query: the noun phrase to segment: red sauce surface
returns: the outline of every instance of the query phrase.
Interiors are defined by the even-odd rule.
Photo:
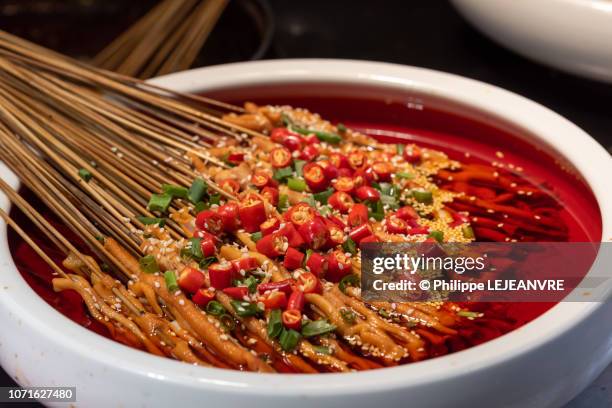
[[[267,99],[247,98],[260,104],[271,103],[304,107],[319,113],[325,118],[361,130],[386,142],[395,143],[408,140],[446,152],[450,157],[463,162],[477,162],[488,163],[498,161],[522,167],[525,178],[537,184],[545,179],[550,192],[562,205],[559,212],[569,229],[568,241],[601,241],[601,215],[594,196],[584,181],[577,175],[561,167],[556,157],[525,142],[513,135],[489,125],[429,108],[417,109],[404,103],[392,103],[375,100],[363,100],[351,98],[283,97],[275,96]],[[555,303],[479,303],[470,305],[471,309],[484,312],[485,318],[465,322],[459,329],[461,335],[432,348],[432,356],[440,355],[470,347],[499,336],[532,320],[552,307]],[[71,290],[56,294],[51,287],[52,272],[43,262],[13,231],[9,229],[9,241],[14,259],[23,277],[38,295],[50,305],[75,322],[104,336],[109,336],[107,329],[90,318],[80,297]],[[13,209],[12,216],[34,237],[40,237],[40,233],[17,211]],[[48,248],[54,259],[61,263],[61,254],[38,239],[43,248]],[[254,91],[242,90],[242,96],[257,95]],[[213,97],[230,100],[227,94],[217,94]],[[503,152],[503,160],[495,154],[499,151]],[[468,159],[465,155],[466,151],[471,155]]]

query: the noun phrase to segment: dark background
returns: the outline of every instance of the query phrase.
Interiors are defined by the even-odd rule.
[[[612,86],[569,75],[534,63],[500,47],[469,26],[445,0],[388,0],[382,1],[360,0],[314,0],[304,1],[270,0],[269,5],[276,29],[265,54],[265,58],[345,58],[383,61],[429,68],[457,74],[500,86],[543,104],[577,124],[601,143],[608,151],[612,151],[612,116],[610,112],[612,97]],[[612,370],[609,369],[586,391],[568,405],[573,408],[584,407],[597,408],[611,405]],[[245,44],[245,37],[256,36],[252,28],[246,26],[243,20],[224,16],[219,29],[223,45]],[[79,19],[72,18],[65,21],[55,21],[64,30],[79,29]],[[120,24],[126,24],[141,11],[121,14]],[[0,371],[0,386],[11,385],[13,381]],[[121,26],[100,33],[108,35],[120,31]],[[211,44],[216,53],[224,54],[223,48]],[[3,17],[1,28],[5,29],[10,20]],[[216,54],[209,61],[218,62],[223,59]],[[68,46],[60,41],[54,47],[60,49]],[[233,53],[227,60],[240,59]],[[92,45],[102,42],[98,38]],[[248,59],[246,50],[243,59]]]

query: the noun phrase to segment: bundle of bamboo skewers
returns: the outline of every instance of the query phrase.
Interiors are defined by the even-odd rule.
[[[163,0],[156,6],[95,56],[92,62],[96,66],[123,74],[143,78],[148,78],[188,69],[192,65],[227,4],[229,0]]]

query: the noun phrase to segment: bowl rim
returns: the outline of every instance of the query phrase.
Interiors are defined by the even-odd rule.
[[[9,251],[5,224],[1,222],[0,268],[11,280],[11,288],[0,295],[0,305],[15,315],[47,341],[67,347],[84,361],[91,361],[110,368],[178,385],[208,390],[231,391],[253,395],[293,396],[313,392],[317,395],[358,395],[362,393],[377,392],[449,379],[477,370],[485,370],[505,362],[519,355],[533,351],[557,338],[600,307],[602,303],[560,303],[530,323],[494,340],[466,350],[426,361],[373,371],[335,374],[307,375],[308,380],[304,382],[304,375],[274,375],[274,381],[266,374],[198,367],[136,351],[80,327],[47,305],[20,277]],[[393,87],[441,96],[498,116],[521,125],[542,141],[554,142],[555,148],[577,168],[592,189],[602,213],[602,241],[612,241],[612,196],[606,174],[612,174],[612,160],[604,148],[577,126],[545,107],[516,94],[479,81],[428,69],[384,63],[347,60],[317,59],[296,59],[233,63],[181,72],[152,80],[155,85],[167,86],[180,91],[200,91],[247,85],[316,82],[332,82]],[[0,175],[16,185],[17,179],[0,163]],[[6,197],[0,197],[2,208],[7,208]],[[580,142],[580,150],[574,147]]]

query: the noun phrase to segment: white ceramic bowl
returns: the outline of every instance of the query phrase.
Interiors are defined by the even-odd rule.
[[[612,304],[580,303],[561,303],[524,327],[480,346],[443,357],[405,366],[349,374],[299,375],[267,375],[196,367],[138,352],[96,335],[69,321],[38,298],[20,276],[12,262],[3,223],[0,231],[0,360],[3,367],[23,385],[60,385],[77,387],[78,407],[250,406],[283,407],[331,406],[340,407],[403,406],[452,407],[503,406],[511,407],[559,406],[574,396],[599,374],[612,360]],[[189,71],[157,79],[155,83],[184,91],[208,91],[234,87],[273,84],[301,84],[321,94],[336,94],[343,83],[361,95],[407,97],[417,95],[429,105],[441,104],[501,125],[521,129],[526,138],[541,147],[552,148],[570,161],[589,183],[599,203],[603,217],[603,240],[612,237],[612,195],[609,182],[612,166],[610,156],[582,130],[550,110],[517,95],[483,83],[443,73],[411,67],[367,62],[326,60],[281,60],[233,64]],[[3,167],[0,174],[16,185],[16,179]],[[7,201],[1,196],[3,208],[7,208]]]
[[[607,0],[451,0],[464,17],[484,33],[503,45],[527,57],[568,72],[603,81],[612,82],[612,48],[610,44],[612,40],[612,2]]]

